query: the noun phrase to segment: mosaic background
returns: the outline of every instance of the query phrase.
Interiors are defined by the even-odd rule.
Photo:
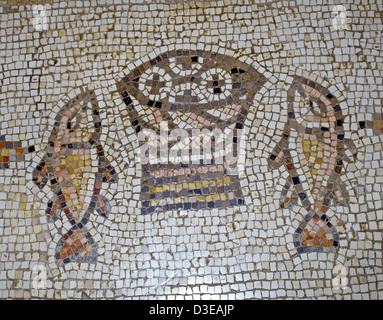
[[[223,1],[41,1],[13,0],[0,3],[0,299],[379,299],[383,299],[382,244],[383,216],[382,206],[383,169],[383,102],[382,1],[353,0],[341,1]],[[161,120],[171,119],[180,127],[222,126],[233,129],[247,128],[246,151],[242,173],[235,177],[227,175],[226,168],[210,165],[193,168],[144,166],[135,158],[135,151],[140,145],[137,135],[142,125],[160,126]],[[190,76],[206,89],[198,91]],[[334,11],[335,5],[344,5],[345,11]],[[45,11],[37,11],[33,4],[42,4]],[[334,23],[344,13],[348,20]],[[214,101],[203,109],[203,99]],[[221,106],[213,102],[225,99]]]

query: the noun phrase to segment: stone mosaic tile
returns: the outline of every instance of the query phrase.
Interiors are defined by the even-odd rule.
[[[13,0],[0,2],[0,299],[317,299],[382,299],[383,161],[383,115],[382,3],[378,1],[343,1],[340,5],[324,1],[219,1],[120,0],[94,1],[41,1]]]

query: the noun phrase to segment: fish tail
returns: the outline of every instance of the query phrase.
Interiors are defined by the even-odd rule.
[[[56,254],[56,259],[63,262],[64,264],[75,261],[80,262],[95,262],[97,257],[97,245],[88,230],[80,223],[74,225],[60,240],[57,247]]]
[[[60,239],[56,252],[56,256],[57,260],[61,261],[65,264],[66,263],[77,261],[78,262],[96,262],[98,253],[98,246],[91,234],[85,226],[89,219],[90,214],[95,210],[106,219],[111,210],[111,208],[107,199],[99,194],[93,196],[92,201],[93,205],[85,213],[81,221],[81,222],[74,224],[70,230]]]
[[[97,203],[95,208],[96,210],[102,217],[107,218],[111,210],[111,207],[108,200],[104,196],[100,195],[98,195]]]

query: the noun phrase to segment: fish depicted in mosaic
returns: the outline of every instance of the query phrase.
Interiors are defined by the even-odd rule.
[[[46,149],[46,153],[39,164],[33,172],[33,181],[41,189],[49,182],[55,197],[48,203],[47,214],[54,221],[61,218],[60,213],[63,211],[71,226],[59,241],[56,251],[56,258],[58,262],[68,263],[72,261],[85,262],[96,262],[98,248],[91,234],[86,227],[91,214],[96,210],[100,215],[106,218],[111,209],[106,198],[99,193],[103,182],[117,182],[117,174],[107,159],[100,141],[101,129],[101,122],[99,114],[98,102],[93,91],[85,90],[65,104],[63,108],[58,112]]]
[[[289,207],[298,204],[298,198],[308,214],[297,230],[294,236],[294,243],[299,252],[320,251],[327,247],[338,247],[338,236],[335,228],[329,221],[325,214],[331,204],[348,205],[349,201],[349,196],[344,183],[341,179],[341,175],[345,160],[349,162],[354,161],[357,157],[357,148],[351,140],[345,138],[343,124],[345,117],[342,112],[339,102],[326,88],[314,82],[302,77],[296,76],[288,92],[288,119],[285,125],[282,138],[277,144],[268,160],[270,168],[275,169],[283,165],[288,173],[287,182],[283,189],[281,207]],[[297,170],[297,164],[303,170],[309,186],[311,186],[311,194],[315,203],[311,203]],[[295,145],[299,163],[294,163],[289,145],[293,129],[296,133]],[[346,149],[352,153],[351,157],[346,156]]]
[[[200,50],[178,50],[174,49],[148,59],[140,65],[136,64],[116,85],[125,104],[132,126],[137,133],[144,129],[150,129],[159,134],[163,127],[169,130],[169,134],[176,129],[184,129],[190,138],[194,129],[205,129],[212,133],[216,129],[233,132],[234,149],[238,148],[239,137],[249,110],[253,105],[255,95],[267,81],[266,77],[252,66],[226,55]],[[200,163],[164,163],[144,164],[143,171],[141,197],[143,214],[164,210],[179,210],[219,208],[240,205],[244,203],[238,175],[228,175],[229,162],[224,160],[220,164],[213,155],[207,162],[203,154]],[[197,139],[185,144],[191,148],[198,144]],[[172,148],[176,143],[166,143],[166,149]]]

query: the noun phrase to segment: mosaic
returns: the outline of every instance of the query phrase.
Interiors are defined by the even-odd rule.
[[[206,129],[211,133],[217,128],[223,130],[231,127],[231,130],[243,129],[245,118],[256,93],[266,81],[265,77],[248,65],[221,54],[215,54],[201,50],[175,50],[161,54],[129,72],[118,85],[122,97],[127,107],[133,128],[138,132],[143,128],[155,129],[159,135],[162,124],[168,129],[166,139],[174,128],[185,128],[189,134],[194,129]],[[142,214],[150,213],[162,208],[166,210],[215,208],[242,205],[243,201],[238,176],[227,176],[226,168],[231,164],[223,159],[221,164],[215,164],[214,149],[209,160],[202,156],[196,160],[201,163],[191,166],[187,163],[171,164],[149,164],[144,166],[141,186]],[[239,142],[239,134],[233,132],[233,145]],[[173,141],[166,143],[161,141],[167,150],[175,145]],[[197,144],[196,138],[189,143],[190,148]],[[132,96],[139,102],[140,106],[134,106]]]
[[[301,1],[137,1],[133,0],[96,2],[0,0],[0,299],[167,299],[171,300],[316,299],[383,299],[383,202],[383,113],[382,4],[378,1],[345,1],[340,5],[317,0],[307,5]]]

